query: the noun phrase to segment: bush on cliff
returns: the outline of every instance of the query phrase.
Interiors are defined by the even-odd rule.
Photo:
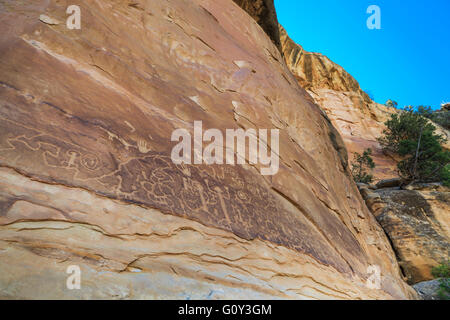
[[[441,175],[441,179],[443,183],[445,186],[450,188],[450,164],[449,164],[442,170]]]
[[[440,287],[438,294],[441,300],[450,300],[450,261],[447,262],[442,264],[432,269],[432,274],[434,277],[439,279]]]
[[[397,102],[390,99],[386,101],[385,105],[390,108],[395,108],[399,105],[398,104]]]
[[[373,151],[369,148],[364,151],[362,155],[358,153],[354,152],[354,162],[352,165],[352,173],[354,180],[358,183],[372,183],[373,177],[369,172],[376,167],[371,155]]]
[[[435,123],[443,127],[448,130],[450,130],[450,111],[446,110],[433,111],[430,107],[419,106],[417,112],[423,116],[431,120]]]
[[[442,136],[435,133],[436,128],[428,119],[423,116],[423,112],[415,112],[413,107],[408,107],[399,114],[392,114],[390,119],[385,122],[386,128],[383,132],[383,136],[378,139],[383,148],[387,151],[395,153],[401,156],[404,159],[398,163],[398,167],[399,175],[407,181],[413,182],[418,181],[422,182],[441,181],[446,185],[450,184],[450,152],[443,149],[442,144],[446,141]]]

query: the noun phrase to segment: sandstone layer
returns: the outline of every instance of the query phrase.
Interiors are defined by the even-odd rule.
[[[396,159],[384,153],[377,141],[385,128],[384,122],[397,110],[374,102],[360,87],[357,81],[340,66],[332,61],[323,54],[305,51],[301,45],[295,43],[288,35],[282,26],[279,25],[282,47],[286,63],[302,87],[306,89],[316,102],[326,113],[342,136],[348,152],[350,162],[354,152],[362,153],[366,149],[370,147],[373,151],[373,158],[377,166],[372,174],[377,179],[384,179],[396,176]]]
[[[0,5],[0,250],[0,298],[191,298],[406,299],[415,297],[413,290],[403,282],[393,251],[383,231],[367,208],[349,174],[340,137],[325,115],[291,74],[276,46],[256,22],[231,0],[78,1],[81,11],[81,31],[66,28],[68,1],[1,1]],[[205,129],[262,128],[280,130],[280,170],[275,176],[261,176],[258,165],[176,165],[171,160],[171,133],[178,128],[192,129],[195,120],[202,120]],[[77,264],[82,269],[82,290],[66,290],[66,267]],[[367,287],[368,268],[375,265],[381,269],[381,288]]]
[[[448,261],[450,256],[450,190],[438,184],[421,184],[408,187],[409,191],[396,188],[386,188],[373,191],[366,189],[362,190],[366,203],[390,238],[400,265],[409,283],[414,284],[419,282],[433,279],[431,272],[432,268]]]
[[[274,4],[274,0],[232,0],[237,4],[249,14],[262,28],[281,52],[282,52],[279,29],[278,24],[278,20]]]
[[[359,83],[344,69],[323,54],[305,51],[301,45],[295,43],[288,35],[285,29],[279,24],[282,51],[287,65],[300,84],[312,96],[314,100],[326,113],[343,138],[348,154],[349,161],[353,161],[353,154],[356,152],[361,154],[366,148],[371,148],[373,152],[373,158],[376,164],[373,174],[376,180],[388,179],[397,176],[397,162],[400,160],[398,156],[384,152],[377,140],[382,134],[385,127],[384,123],[388,120],[393,113],[399,113],[399,109],[391,108],[373,101],[360,87]],[[448,139],[443,146],[450,151],[450,131],[435,123],[437,133]]]
[[[291,40],[282,26],[279,26],[283,52],[286,63],[301,86],[307,90],[314,100],[326,113],[343,138],[351,162],[354,152],[362,153],[367,148],[373,149],[373,158],[376,165],[373,175],[376,180],[392,178],[397,176],[397,163],[400,159],[383,151],[377,140],[385,128],[384,122],[394,113],[401,111],[375,103],[360,87],[357,81],[341,67],[322,54],[305,51],[302,47]],[[413,283],[432,279],[431,269],[449,259],[450,236],[449,197],[448,190],[405,190],[384,188],[374,191],[364,187],[362,192],[369,207],[389,237],[397,254],[397,258],[408,282]],[[434,123],[438,133],[447,139],[443,147],[450,149],[450,134],[448,130]],[[393,180],[382,180],[380,185],[400,181]]]

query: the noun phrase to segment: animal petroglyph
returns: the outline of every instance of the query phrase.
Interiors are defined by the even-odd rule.
[[[106,153],[96,152],[57,137],[46,134],[35,129],[29,129],[18,123],[0,119],[1,125],[9,133],[0,135],[0,164],[13,166],[9,159],[19,158],[20,165],[31,174],[45,180],[55,179],[59,182],[92,190],[112,198],[156,208],[164,212],[189,218],[210,226],[218,227],[232,232],[245,239],[262,239],[313,255],[325,263],[331,263],[329,256],[316,249],[322,245],[309,237],[311,230],[307,222],[285,209],[281,203],[264,183],[262,178],[248,173],[243,167],[228,165],[204,165],[174,164],[169,155],[158,153],[149,149],[145,142],[138,143],[138,151],[135,147],[127,150],[135,150],[134,155],[122,162]],[[42,168],[53,168],[54,174],[42,177],[39,170],[35,170],[37,164]],[[108,141],[112,144],[119,136],[107,132],[103,141]],[[100,129],[99,134],[105,135],[105,131]],[[15,132],[15,137],[10,134]]]

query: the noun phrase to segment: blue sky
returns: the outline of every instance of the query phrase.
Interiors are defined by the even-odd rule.
[[[307,51],[320,52],[343,67],[359,82],[362,89],[370,92],[377,103],[384,103],[389,99],[397,100],[399,107],[425,105],[440,109],[441,101],[450,101],[450,0],[429,0],[425,1],[413,0],[316,0],[312,1],[298,0],[275,0],[279,23],[283,25],[292,39],[303,46]],[[365,12],[370,5],[378,5],[381,11],[381,30],[368,30],[366,23],[370,15]]]

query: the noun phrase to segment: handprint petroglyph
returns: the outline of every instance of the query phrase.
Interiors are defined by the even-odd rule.
[[[139,152],[143,153],[147,153],[152,150],[150,149],[152,148],[148,148],[147,145],[147,141],[140,139],[139,139],[137,143]]]
[[[314,244],[307,241],[293,241],[293,239],[308,239],[305,224],[290,214],[286,210],[264,184],[264,180],[260,179],[246,171],[244,167],[228,165],[204,165],[174,164],[169,155],[152,151],[144,139],[137,143],[137,148],[109,131],[101,130],[97,140],[102,143],[103,150],[114,150],[115,153],[101,152],[85,148],[65,139],[27,128],[19,123],[9,123],[9,135],[0,134],[0,145],[3,151],[0,155],[0,164],[8,164],[8,159],[19,159],[21,166],[29,171],[29,175],[40,174],[35,168],[48,168],[54,172],[58,180],[74,186],[79,186],[128,203],[134,203],[198,221],[204,224],[221,228],[246,239],[259,238],[312,254]],[[2,127],[6,127],[6,122],[0,119]],[[117,149],[117,141],[121,142],[121,149]],[[327,257],[318,257],[325,262]],[[120,156],[123,151],[125,156]]]

